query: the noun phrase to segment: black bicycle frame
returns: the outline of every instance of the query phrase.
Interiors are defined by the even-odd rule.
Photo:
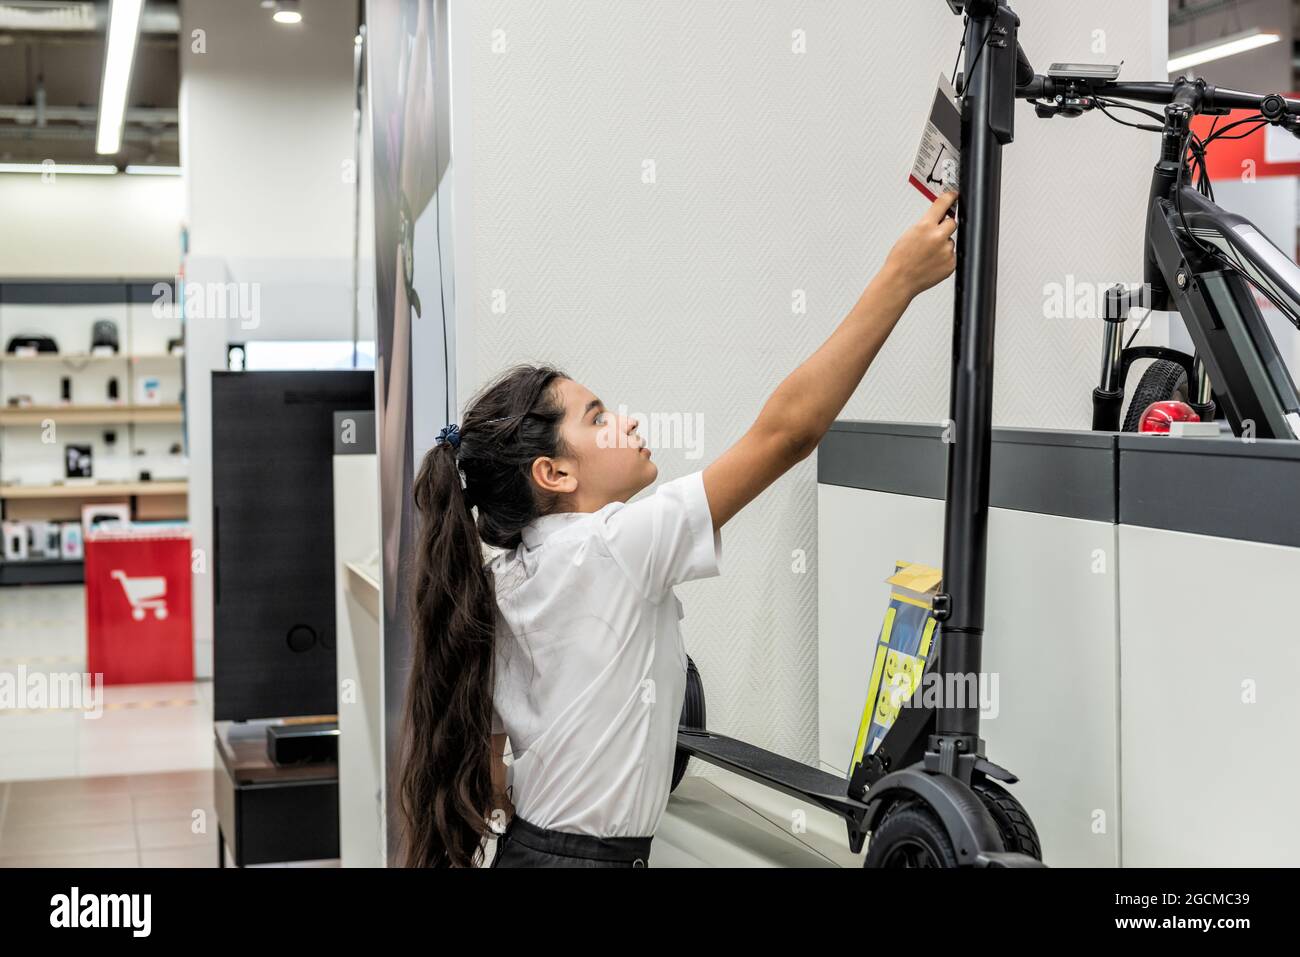
[[[1166,347],[1122,348],[1121,337],[1130,306],[1130,291],[1117,287],[1107,295],[1101,383],[1093,393],[1093,430],[1117,431],[1127,372],[1135,360],[1159,357],[1182,365],[1187,374],[1190,403],[1203,418],[1221,409],[1235,434],[1264,438],[1291,439],[1300,436],[1300,396],[1255,299],[1251,283],[1240,272],[1224,266],[1221,255],[1269,291],[1291,323],[1300,325],[1300,268],[1243,217],[1225,211],[1190,186],[1177,187],[1171,161],[1162,160],[1154,171],[1146,225],[1146,286],[1150,296],[1137,302],[1159,311],[1177,310],[1195,347],[1195,358]],[[1209,402],[1212,382],[1215,402]]]
[[[1108,294],[1101,381],[1094,393],[1093,429],[1117,430],[1127,368],[1137,358],[1167,358],[1184,366],[1192,406],[1203,416],[1220,406],[1236,435],[1289,440],[1300,436],[1300,397],[1257,305],[1250,279],[1269,292],[1292,323],[1300,327],[1300,267],[1244,218],[1223,210],[1187,183],[1184,154],[1192,118],[1198,114],[1225,115],[1230,109],[1257,109],[1262,120],[1300,134],[1300,103],[1278,94],[1263,95],[1226,89],[1182,77],[1171,83],[1139,83],[1062,79],[1034,75],[1022,55],[1023,67],[1016,95],[1039,103],[1039,110],[1077,115],[1092,107],[1092,97],[1100,96],[1165,105],[1161,156],[1154,169],[1149,193],[1144,248],[1144,279],[1149,298],[1141,304],[1158,311],[1178,310],[1195,348],[1195,357],[1160,347],[1122,348],[1121,331],[1131,303],[1123,289]]]
[[[1300,397],[1255,299],[1251,283],[1198,244],[1210,245],[1266,287],[1276,297],[1300,311],[1300,269],[1245,218],[1226,212],[1192,188],[1184,185],[1178,193],[1188,229],[1184,229],[1176,203],[1153,195],[1148,212],[1147,246],[1165,285],[1213,385],[1216,400],[1237,435],[1290,440],[1300,434]]]

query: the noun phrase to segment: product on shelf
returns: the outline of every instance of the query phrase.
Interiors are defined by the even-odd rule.
[[[96,354],[104,351],[119,352],[119,343],[118,332],[116,323],[108,319],[99,319],[94,322],[92,329],[91,353]]]
[[[81,524],[77,522],[66,522],[61,525],[61,556],[67,560],[79,560],[83,558],[83,536]]]
[[[3,522],[4,550],[4,560],[9,561],[25,561],[28,556],[28,535],[26,527],[21,522]]]
[[[155,376],[140,376],[137,381],[137,403],[141,405],[154,405],[161,404],[161,384],[159,378]]]
[[[28,558],[32,560],[43,559],[56,559],[61,557],[61,531],[58,523],[43,521],[31,521],[26,523],[28,550]]]
[[[57,342],[52,337],[40,334],[21,333],[12,337],[5,348],[7,353],[18,355],[30,355],[40,353],[58,353]]]
[[[92,446],[85,444],[67,444],[65,448],[65,477],[70,478],[89,478],[93,476],[93,451]]]
[[[82,506],[82,536],[88,535],[91,531],[103,524],[119,524],[126,525],[130,523],[130,506],[125,503],[111,503],[86,505]]]

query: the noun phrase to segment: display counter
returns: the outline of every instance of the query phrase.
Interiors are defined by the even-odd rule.
[[[992,703],[981,728],[990,758],[1023,778],[1014,789],[1035,820],[1049,864],[1092,866],[1177,866],[1293,863],[1300,855],[1300,824],[1278,799],[1300,783],[1300,771],[1265,749],[1271,735],[1296,725],[1300,654],[1282,597],[1300,573],[1300,514],[1288,499],[1300,488],[1300,443],[996,428],[991,457],[988,587],[983,668]],[[863,704],[872,647],[889,597],[886,579],[899,559],[941,566],[946,456],[942,426],[841,420],[824,437],[818,454],[820,758],[826,769],[845,771]],[[1214,802],[1207,801],[1207,768],[1216,770]]]

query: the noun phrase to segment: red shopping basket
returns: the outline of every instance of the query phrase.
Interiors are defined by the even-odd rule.
[[[156,530],[131,528],[100,530],[86,537],[84,557],[87,612],[87,669],[91,674],[102,673],[104,685],[190,681],[194,680],[191,605],[191,541],[188,531],[171,527]]]

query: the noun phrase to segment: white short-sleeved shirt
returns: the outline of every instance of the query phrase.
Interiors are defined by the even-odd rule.
[[[673,585],[720,574],[721,537],[713,528],[701,471],[662,484],[651,495],[629,504],[616,501],[593,513],[559,513],[542,516],[523,528],[521,545],[492,559],[501,618],[496,637],[494,733],[508,733],[512,796],[517,815],[533,824],[562,831],[608,837],[654,835],[667,803],[679,721],[685,691],[686,653],[678,624],[684,613]]]

